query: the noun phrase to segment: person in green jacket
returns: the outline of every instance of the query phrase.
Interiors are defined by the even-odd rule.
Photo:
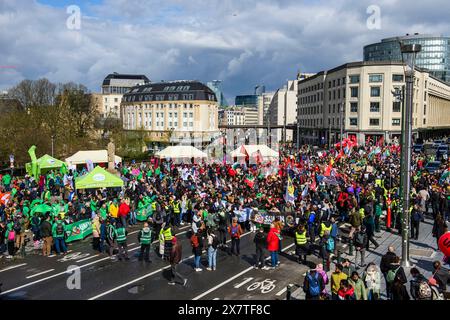
[[[65,255],[67,252],[67,247],[65,241],[65,227],[63,221],[61,220],[57,217],[55,217],[55,221],[53,224],[52,229],[53,241],[54,239],[56,253],[59,255],[62,251]]]
[[[379,233],[380,231],[380,218],[382,214],[382,207],[383,203],[382,196],[380,196],[379,201],[378,200],[375,204],[375,232]]]
[[[119,251],[118,258],[120,262],[124,256],[125,260],[131,260],[128,256],[127,247],[127,235],[128,233],[124,226],[119,222],[118,224],[117,222],[116,235],[116,239],[118,246]]]
[[[358,272],[354,271],[351,276],[349,280],[349,283],[353,286],[356,299],[357,300],[367,300],[367,291],[364,282],[360,278]]]

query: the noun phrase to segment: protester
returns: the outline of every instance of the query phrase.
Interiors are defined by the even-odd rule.
[[[279,265],[278,260],[278,251],[279,247],[280,239],[279,229],[276,228],[274,224],[271,224],[269,234],[268,232],[267,239],[267,249],[270,253],[271,257],[271,265],[272,269],[274,269]]]
[[[381,286],[380,279],[380,272],[378,268],[374,262],[370,262],[367,267],[362,276],[362,278],[364,282],[367,289],[367,299],[370,300],[380,300],[380,290]]]
[[[152,232],[147,222],[145,222],[143,227],[138,234],[138,240],[141,246],[139,256],[139,261],[145,260],[147,262],[151,262],[149,256],[152,236]]]
[[[266,236],[264,232],[264,229],[261,227],[256,233],[253,241],[255,242],[256,255],[254,268],[257,269],[257,268],[266,270],[268,269],[265,265],[265,257],[264,252],[266,244]]]
[[[185,286],[188,280],[187,279],[182,277],[177,270],[177,267],[181,261],[182,255],[182,247],[176,237],[173,237],[172,240],[173,245],[172,246],[169,260],[171,267],[171,279],[168,284],[170,285],[174,285],[176,284],[175,280],[177,279],[181,280],[178,282],[184,286]]]
[[[355,300],[368,300],[367,291],[364,281],[360,278],[358,272],[354,271],[351,275],[352,276],[348,279],[348,283],[352,286],[353,290],[354,288]]]
[[[230,255],[234,254],[237,256],[241,255],[240,254],[240,238],[243,233],[241,226],[238,224],[238,220],[237,218],[233,218],[232,223],[228,228],[228,232],[231,238],[231,244]]]
[[[335,270],[331,275],[331,288],[332,300],[339,300],[338,291],[340,290],[341,286],[341,282],[342,280],[346,280],[348,278],[346,274],[342,272],[343,268],[342,264],[336,264],[335,269]]]
[[[322,295],[322,293],[325,289],[325,283],[323,279],[321,274],[315,269],[310,269],[306,276],[305,275],[303,286],[303,290],[306,296],[306,300],[320,300]]]
[[[215,232],[211,229],[210,228],[207,232],[207,241],[208,245],[207,249],[208,257],[208,266],[206,269],[209,271],[216,271],[217,251],[220,242],[218,238],[214,233]]]
[[[191,241],[192,248],[194,256],[194,269],[197,273],[198,272],[202,271],[201,264],[200,264],[202,252],[202,241],[200,236],[197,232],[191,236],[190,242]]]
[[[123,223],[119,222],[117,223],[116,232],[116,239],[119,252],[118,255],[118,261],[122,261],[123,257],[126,261],[131,259],[128,257],[127,242],[127,238],[128,232],[122,224]]]

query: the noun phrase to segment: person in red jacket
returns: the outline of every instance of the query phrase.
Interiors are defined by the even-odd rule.
[[[280,235],[280,231],[276,228],[274,224],[272,223],[270,227],[270,230],[267,236],[267,248],[271,255],[271,261],[272,269],[275,269],[278,264],[278,257],[279,241],[281,237]]]
[[[349,284],[348,280],[344,279],[342,279],[340,283],[340,288],[338,292],[338,296],[340,300],[356,300],[354,289],[351,284]]]
[[[122,199],[121,203],[119,207],[118,213],[118,217],[122,223],[122,224],[126,229],[126,225],[127,217],[130,211],[130,207],[127,199]]]

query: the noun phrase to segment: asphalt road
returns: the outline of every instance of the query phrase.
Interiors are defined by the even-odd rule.
[[[239,257],[229,256],[227,252],[219,250],[217,258],[217,271],[206,271],[207,257],[206,253],[202,256],[203,272],[195,272],[193,268],[193,254],[187,234],[189,227],[185,226],[176,232],[183,248],[183,259],[178,271],[189,280],[185,287],[178,285],[172,286],[168,285],[170,267],[168,263],[157,257],[156,253],[151,253],[151,263],[138,261],[136,254],[139,250],[137,238],[138,228],[130,229],[128,239],[129,261],[113,261],[105,254],[98,254],[91,249],[90,238],[69,245],[70,252],[65,256],[44,257],[40,255],[29,255],[25,258],[2,266],[0,270],[0,280],[3,284],[0,298],[7,299],[104,299],[125,300],[148,299],[156,300],[161,299],[221,299],[285,299],[286,287],[288,283],[299,283],[308,266],[298,265],[289,253],[293,248],[293,239],[285,236],[282,247],[284,251],[280,256],[281,266],[275,270],[253,270],[254,254],[253,233],[245,233],[241,239],[241,253]],[[66,270],[78,266],[80,277],[80,288],[69,288],[74,284],[73,273]]]

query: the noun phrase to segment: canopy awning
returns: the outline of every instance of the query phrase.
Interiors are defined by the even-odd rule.
[[[91,162],[95,164],[102,163],[107,163],[108,161],[108,157],[107,150],[89,150],[85,151],[79,151],[70,157],[66,158],[64,161],[70,165],[86,164],[88,160],[93,161]],[[121,162],[122,158],[118,156],[115,156],[115,162],[116,164]]]
[[[207,154],[204,152],[194,147],[190,146],[170,146],[156,153],[155,156],[162,159],[169,158],[173,159],[194,158],[207,158]]]
[[[75,189],[88,189],[103,188],[118,187],[122,187],[124,184],[123,180],[119,177],[115,175],[110,173],[101,167],[97,166],[92,171],[85,175],[75,179]]]
[[[264,161],[276,159],[280,158],[278,152],[270,148],[266,145],[242,145],[242,146],[238,148],[231,152],[231,156],[234,157],[247,157],[245,156],[254,157],[261,156]]]

